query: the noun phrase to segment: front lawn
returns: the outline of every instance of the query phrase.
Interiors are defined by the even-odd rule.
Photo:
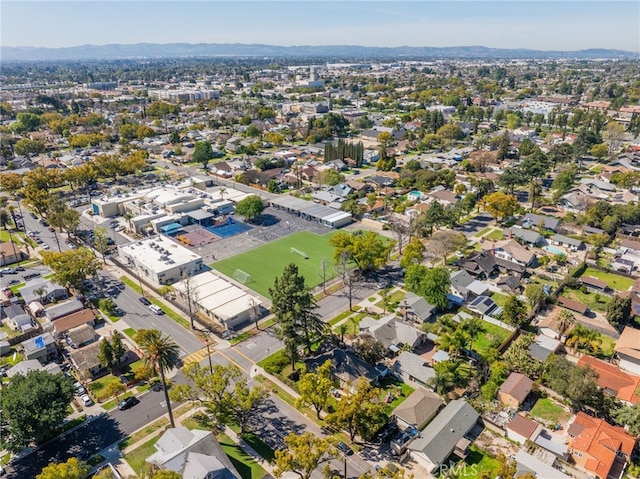
[[[494,228],[490,226],[481,230],[474,235],[476,237],[481,237],[483,236],[493,229]]]
[[[602,271],[591,267],[587,267],[582,275],[583,276],[589,276],[594,277],[606,282],[611,289],[622,292],[626,291],[634,284],[634,280],[614,273]]]
[[[265,476],[266,472],[258,463],[227,436],[223,434],[218,435],[218,440],[223,450],[227,455],[242,478],[243,479],[261,479]]]
[[[541,419],[549,423],[557,424],[568,419],[570,416],[568,412],[561,406],[549,398],[540,398],[535,404],[531,411],[531,416]]]
[[[497,229],[492,231],[484,236],[485,239],[497,240],[501,240],[504,238],[503,231],[499,229]]]
[[[124,455],[124,459],[128,462],[131,467],[136,473],[136,474],[140,474],[141,470],[145,466],[147,458],[156,451],[154,445],[159,440],[159,436],[148,441],[132,451]]]
[[[387,301],[387,305],[386,312],[393,312],[405,297],[406,296],[406,292],[400,289],[388,295]],[[374,305],[384,310],[385,308],[384,300],[381,300]]]

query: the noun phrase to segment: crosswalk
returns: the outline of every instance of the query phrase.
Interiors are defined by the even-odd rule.
[[[183,364],[186,366],[195,363],[199,363],[203,360],[208,357],[208,353],[206,348],[204,348],[191,354],[182,359]]]

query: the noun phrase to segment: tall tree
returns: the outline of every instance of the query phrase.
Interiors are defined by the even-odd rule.
[[[507,297],[504,306],[503,317],[504,321],[514,326],[521,326],[525,324],[527,320],[527,312],[526,305],[515,295],[511,295]]]
[[[422,265],[413,265],[406,269],[405,282],[408,290],[422,296],[431,304],[442,310],[446,310],[447,304],[447,295],[449,290],[450,282],[449,272],[443,268],[428,268]]]
[[[86,477],[90,470],[89,466],[82,461],[74,457],[73,457],[62,463],[57,463],[53,462],[42,469],[41,473],[36,476],[36,479],[83,479]]]
[[[382,267],[386,262],[392,247],[396,243],[392,241],[385,241],[372,231],[349,233],[341,231],[332,236],[329,241],[329,244],[334,247],[334,262],[339,262],[345,251],[349,260],[354,262],[358,268],[363,272],[372,271]]]
[[[333,426],[345,430],[349,435],[352,442],[357,434],[367,440],[388,420],[384,412],[384,405],[380,400],[381,390],[374,388],[366,379],[361,379],[356,385],[355,390],[342,397],[337,403],[335,407],[335,411],[329,414],[326,418],[326,422]]]
[[[284,342],[295,369],[295,351],[303,344],[308,354],[310,353],[312,344],[326,334],[326,325],[314,311],[317,307],[314,299],[305,283],[305,279],[299,272],[298,268],[293,262],[285,267],[281,276],[275,278],[273,287],[269,288],[269,293],[272,299],[272,306],[271,311],[276,318],[278,335]]]
[[[201,142],[197,142],[195,145],[194,152],[192,157],[192,161],[202,164],[203,169],[207,169],[208,162],[215,156],[210,142],[205,141]]]
[[[298,382],[298,390],[300,397],[297,402],[297,407],[312,406],[316,413],[318,419],[320,419],[320,415],[322,411],[327,405],[331,396],[331,391],[334,387],[333,381],[331,377],[331,373],[332,363],[328,359],[324,364],[320,365],[315,373],[312,372],[304,373]]]
[[[54,279],[57,283],[66,287],[72,287],[79,291],[83,281],[94,276],[100,268],[100,263],[89,249],[85,248],[80,248],[61,252],[52,252],[46,251],[42,253],[42,263],[51,268],[54,272]]]
[[[171,397],[177,401],[192,400],[205,407],[208,413],[213,416],[219,425],[237,424],[241,429],[241,433],[246,432],[251,418],[255,415],[257,410],[264,402],[268,394],[267,390],[261,386],[249,388],[247,379],[236,365],[214,365],[211,369],[202,367],[197,362],[183,369],[185,376],[190,380],[190,384],[183,384],[172,387]]]
[[[335,447],[328,441],[309,432],[299,435],[292,433],[284,438],[286,449],[275,452],[275,470],[274,474],[276,478],[280,478],[285,472],[292,472],[298,475],[302,479],[309,479],[314,471],[322,464],[330,461],[338,455]]]
[[[72,381],[63,374],[53,374],[43,371],[31,371],[25,375],[19,374],[13,377],[11,381],[3,386],[2,393],[0,397],[0,417],[8,430],[9,434],[3,434],[3,439],[8,449],[16,452],[28,446],[32,443],[40,444],[56,435],[59,427],[68,414],[68,408],[73,396],[73,388]]]
[[[257,217],[263,212],[265,208],[261,198],[256,195],[251,195],[238,202],[236,205],[236,213],[241,216],[243,216],[246,220],[250,222]]]
[[[179,347],[169,336],[163,336],[159,330],[153,329],[149,330],[141,329],[136,334],[134,339],[139,346],[143,354],[143,359],[146,364],[154,368],[160,375],[171,426],[175,428],[175,423],[171,404],[167,388],[166,373],[175,367],[179,360]]]
[[[623,298],[615,294],[607,306],[606,317],[609,323],[616,327],[627,325],[631,317],[631,297]]]
[[[405,248],[401,259],[400,260],[400,264],[403,269],[407,269],[408,267],[414,264],[420,264],[424,259],[424,255],[425,247],[421,240],[415,236],[411,238],[411,239]]]
[[[497,191],[484,197],[482,201],[485,209],[497,220],[513,215],[520,205],[516,197],[512,195],[507,195],[501,191]]]

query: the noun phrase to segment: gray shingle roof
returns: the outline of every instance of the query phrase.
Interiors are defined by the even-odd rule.
[[[419,451],[425,454],[433,464],[441,464],[453,451],[457,442],[465,436],[473,427],[479,418],[479,414],[465,400],[452,400],[425,429],[422,433],[421,437],[414,441],[409,446],[409,450]]]

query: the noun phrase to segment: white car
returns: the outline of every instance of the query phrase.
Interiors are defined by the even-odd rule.
[[[43,243],[41,247],[42,247],[42,249],[46,250],[50,249],[50,247],[47,243]]]
[[[86,394],[85,394],[81,396],[81,399],[84,405],[87,406],[92,406],[93,404],[93,402],[91,398]]]
[[[160,315],[164,314],[164,311],[158,306],[154,304],[153,304],[149,306],[149,309],[155,313],[155,314]]]
[[[464,257],[464,254],[460,251],[456,251],[455,253],[456,257],[460,258],[460,259]]]

